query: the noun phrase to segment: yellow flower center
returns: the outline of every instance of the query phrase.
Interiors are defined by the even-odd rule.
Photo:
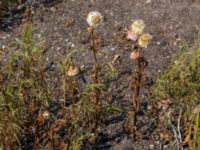
[[[98,25],[101,19],[100,16],[94,16],[93,21],[93,22],[96,26],[97,23]]]

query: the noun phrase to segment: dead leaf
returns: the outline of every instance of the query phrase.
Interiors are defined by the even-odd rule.
[[[57,132],[66,125],[66,121],[63,119],[59,119],[55,121],[54,130],[53,128],[54,132]]]
[[[200,104],[198,105],[194,108],[193,113],[196,114],[200,113]]]
[[[119,61],[120,55],[119,54],[115,54],[113,59],[112,61],[113,65],[118,59]]]
[[[40,125],[44,124],[45,120],[44,116],[41,114],[39,114],[37,118],[37,120],[39,124]]]
[[[160,140],[165,141],[171,141],[172,137],[168,132],[160,132]]]
[[[74,25],[75,21],[73,18],[71,21],[67,21],[65,24],[65,28],[66,28],[70,27]]]

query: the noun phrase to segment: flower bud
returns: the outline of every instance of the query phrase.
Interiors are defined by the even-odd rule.
[[[134,60],[139,60],[137,59],[141,58],[141,53],[138,51],[133,51],[132,53],[131,51],[130,58]]]

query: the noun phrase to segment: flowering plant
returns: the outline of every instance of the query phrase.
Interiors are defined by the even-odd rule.
[[[144,21],[142,20],[136,20],[132,23],[131,28],[131,29],[126,32],[127,36],[127,39],[131,40],[135,42],[137,42],[138,45],[143,48],[147,48],[147,47],[150,43],[152,39],[152,36],[149,34],[144,32],[145,26]]]
[[[103,17],[100,12],[96,11],[91,11],[93,12],[90,12],[87,16],[86,20],[89,26],[93,28],[95,28],[99,26],[103,21]]]
[[[144,77],[143,73],[145,68],[147,67],[148,63],[144,57],[144,53],[142,49],[143,48],[147,48],[150,43],[152,39],[152,36],[149,34],[144,32],[145,26],[144,21],[142,20],[135,20],[132,24],[130,29],[126,32],[126,35],[127,39],[133,41],[135,45],[133,50],[130,54],[130,58],[135,61],[137,61],[137,65],[138,65],[136,70],[132,76],[130,82],[129,83],[130,89],[134,91],[134,94],[132,99],[133,105],[133,113],[130,114],[134,114],[128,117],[125,123],[125,127],[130,131],[134,138],[137,137],[137,131],[136,133],[137,127],[136,128],[137,120],[137,112],[141,111],[140,110],[140,95],[141,87],[147,87],[151,86],[148,84],[147,86],[147,83],[148,77]],[[135,124],[130,124],[130,118],[133,117],[134,123]]]

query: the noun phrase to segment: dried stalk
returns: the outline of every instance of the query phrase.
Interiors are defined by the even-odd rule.
[[[70,85],[70,90],[71,104],[71,113],[73,117],[73,120],[76,116],[75,111],[75,103],[74,90],[74,84],[75,84],[73,79],[70,77],[70,81],[69,79]]]

